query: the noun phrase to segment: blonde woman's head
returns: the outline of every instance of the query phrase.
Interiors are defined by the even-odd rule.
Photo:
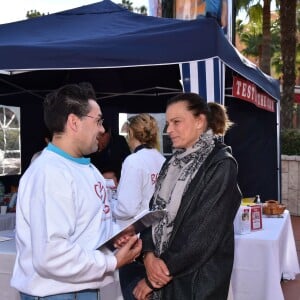
[[[149,148],[159,148],[159,143],[158,139],[159,135],[159,130],[156,119],[152,116],[146,113],[143,113],[130,117],[127,122],[127,126],[128,138],[129,140],[133,138],[135,139],[142,144],[146,145],[148,149]]]

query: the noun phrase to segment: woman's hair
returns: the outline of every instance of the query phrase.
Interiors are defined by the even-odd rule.
[[[229,120],[227,113],[226,107],[217,103],[212,102],[207,104],[205,100],[196,93],[181,93],[169,99],[167,103],[167,107],[172,104],[179,102],[186,102],[187,106],[187,110],[191,111],[195,117],[201,114],[205,115],[207,120],[208,128],[212,129],[213,133],[216,135],[225,135],[226,131],[234,124]]]
[[[90,83],[83,82],[78,84],[69,84],[62,87],[52,92],[47,95],[44,101],[44,118],[45,124],[49,131],[51,136],[55,133],[63,133],[68,116],[72,113],[78,116],[78,117],[82,117],[88,114],[90,110],[90,108],[88,100],[91,99],[96,100],[95,91]]]
[[[159,149],[159,143],[158,136],[159,130],[156,119],[152,116],[146,113],[141,114],[130,117],[127,121],[127,126],[128,134],[132,134],[133,137],[143,144],[150,148],[154,148]]]
[[[208,126],[213,130],[214,134],[219,135],[225,135],[225,134],[229,128],[233,125],[233,122],[231,122],[228,116],[226,107],[217,103],[211,102],[207,104],[210,110],[210,111],[208,119]]]

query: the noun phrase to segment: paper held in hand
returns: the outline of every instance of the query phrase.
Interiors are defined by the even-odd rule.
[[[114,241],[115,238],[122,233],[127,231],[131,226],[133,226],[136,234],[140,233],[141,232],[148,227],[162,219],[166,214],[166,210],[155,210],[151,211],[147,210],[144,210],[139,214],[126,226],[117,231],[115,234],[101,244],[98,248],[98,249],[104,246],[106,246],[111,249],[114,249],[113,245]]]

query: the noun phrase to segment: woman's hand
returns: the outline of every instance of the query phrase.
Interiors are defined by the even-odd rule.
[[[172,280],[172,276],[170,276],[170,273],[165,263],[162,259],[156,257],[152,252],[148,252],[144,257],[144,264],[145,266],[148,279],[154,288],[161,288]]]
[[[149,288],[145,281],[145,279],[141,279],[143,280],[140,280],[134,289],[133,292],[134,297],[138,300],[145,300],[149,299],[150,294],[152,293],[152,289]]]

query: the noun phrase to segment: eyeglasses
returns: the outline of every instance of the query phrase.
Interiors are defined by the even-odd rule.
[[[104,121],[104,118],[100,117],[94,117],[89,115],[85,115],[85,117],[93,118],[94,119],[98,119],[96,120],[97,126],[102,126]]]

